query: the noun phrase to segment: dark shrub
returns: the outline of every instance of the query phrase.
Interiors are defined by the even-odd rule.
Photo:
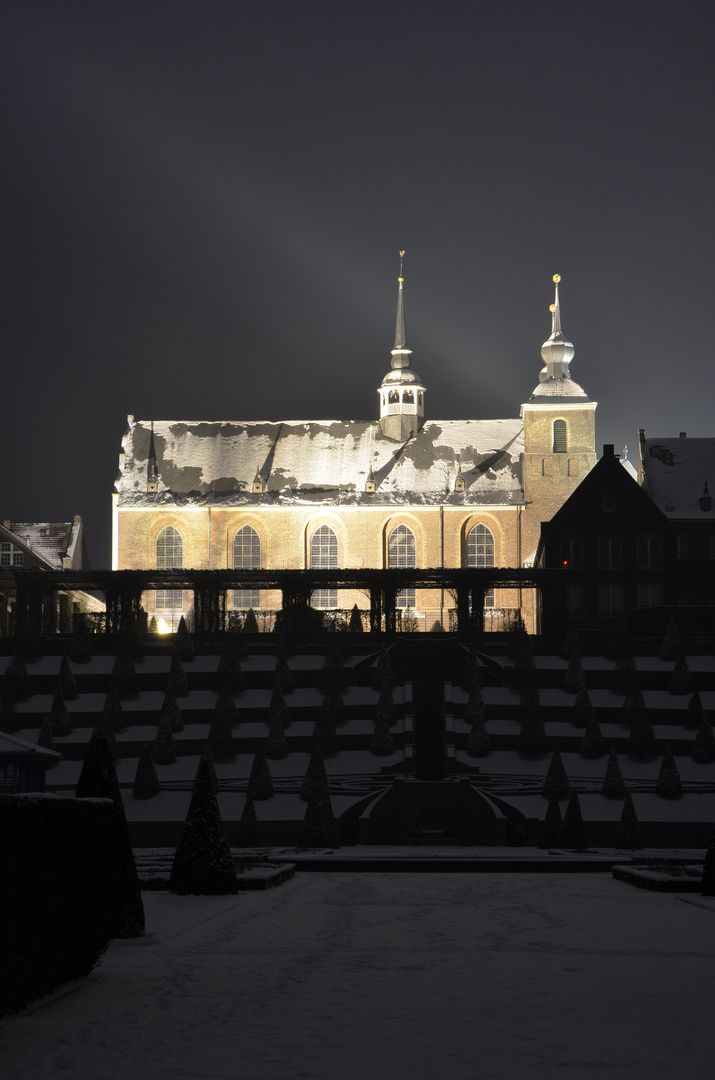
[[[64,737],[70,734],[72,729],[71,718],[66,706],[62,691],[58,687],[53,697],[53,701],[48,719],[49,719],[51,729],[53,737]]]
[[[153,798],[160,793],[160,783],[154,762],[151,744],[145,743],[138,761],[132,791],[134,797],[141,800]]]
[[[663,798],[676,799],[684,797],[681,780],[670,746],[666,745],[656,785],[656,794]]]
[[[608,762],[601,793],[606,798],[619,800],[625,798],[627,791],[617,755],[614,749],[611,749],[609,756]]]
[[[176,750],[170,724],[168,718],[162,717],[160,720],[157,733],[152,746],[152,757],[155,764],[160,765],[168,765],[176,762]]]
[[[706,714],[703,717],[695,738],[692,750],[692,757],[695,762],[700,763],[710,763],[715,761],[715,739],[710,721]]]
[[[552,848],[557,846],[562,827],[562,818],[559,801],[554,799],[549,802],[544,819],[539,832],[539,848],[544,849]]]
[[[632,850],[639,849],[643,847],[636,813],[631,794],[627,792],[625,798],[621,818],[616,831],[615,844],[616,848]]]
[[[564,800],[568,798],[571,790],[559,750],[554,750],[542,790],[543,797],[548,800]]]
[[[246,792],[255,801],[262,801],[270,799],[274,796],[274,787],[266,756],[263,751],[259,751],[255,754]]]
[[[579,800],[577,793],[571,793],[558,839],[558,847],[570,850],[583,851],[587,849]]]
[[[59,681],[58,685],[62,692],[65,700],[76,700],[78,696],[78,686],[74,675],[71,669],[68,657],[65,654],[62,658],[59,671]]]
[[[213,785],[209,763],[203,756],[200,761],[193,788],[191,802],[175,854],[170,877],[170,889],[179,894],[211,895],[234,894],[239,890],[236,872]]]
[[[314,797],[323,798],[328,792],[328,783],[322,750],[318,744],[313,751],[301,789],[300,794],[301,800],[308,802]]]

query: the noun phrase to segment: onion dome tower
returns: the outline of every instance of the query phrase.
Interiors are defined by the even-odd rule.
[[[384,378],[378,391],[380,406],[380,427],[384,436],[402,443],[419,431],[424,422],[424,400],[425,388],[417,374],[410,367],[411,350],[406,347],[402,262],[405,252],[400,251],[400,275],[398,279],[398,297],[395,342],[391,355],[391,369]]]
[[[559,293],[560,274],[553,277],[556,298],[550,308],[552,317],[552,333],[540,349],[544,365],[540,373],[539,382],[529,399],[521,408],[524,430],[523,476],[526,507],[523,520],[524,550],[530,551],[537,546],[541,521],[548,520],[565,501],[596,462],[595,437],[595,419],[596,403],[590,400],[583,388],[570,377],[570,364],[574,355],[574,347],[562,332]]]

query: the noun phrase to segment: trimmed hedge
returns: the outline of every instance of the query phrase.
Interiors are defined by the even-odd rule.
[[[110,799],[80,799],[46,794],[0,795],[0,906],[3,929],[3,960],[0,966],[0,1015],[16,1012],[66,983],[89,974],[104,953],[112,935],[118,883],[120,813]]]

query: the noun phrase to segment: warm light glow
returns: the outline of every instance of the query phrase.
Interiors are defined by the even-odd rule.
[[[171,627],[167,623],[161,616],[157,621],[157,634],[168,634],[172,633]]]

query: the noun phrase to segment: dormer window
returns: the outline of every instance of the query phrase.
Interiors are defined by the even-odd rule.
[[[712,498],[709,494],[707,481],[704,487],[703,493],[699,500],[701,511],[708,512],[712,510]]]

